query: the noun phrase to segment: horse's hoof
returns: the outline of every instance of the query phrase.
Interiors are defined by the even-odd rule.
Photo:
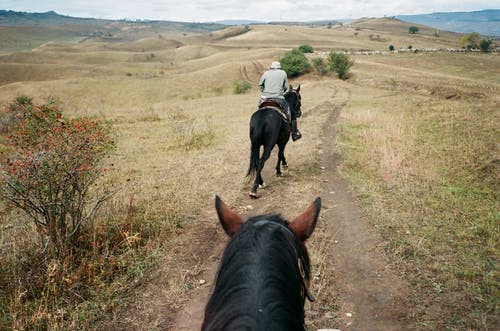
[[[287,169],[288,169],[288,165],[286,164],[282,164],[282,168]]]
[[[256,192],[251,192],[250,191],[249,196],[256,199],[257,197],[258,199],[258,196]]]
[[[264,182],[261,184],[259,184],[259,188],[263,189],[264,187],[265,189],[266,185]]]
[[[281,173],[276,173],[276,177],[282,177],[285,176]]]

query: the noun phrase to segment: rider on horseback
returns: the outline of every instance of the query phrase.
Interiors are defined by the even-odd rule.
[[[291,116],[290,108],[284,97],[284,93],[288,90],[289,86],[286,72],[281,69],[280,62],[274,61],[271,65],[269,70],[264,73],[260,79],[259,86],[262,92],[261,101],[268,99],[272,99],[277,102],[286,113],[287,116],[291,121],[292,140],[294,141],[301,138],[301,134],[297,127],[297,121],[295,116]]]

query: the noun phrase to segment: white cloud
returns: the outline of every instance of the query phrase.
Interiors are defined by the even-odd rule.
[[[378,0],[347,0],[336,2],[325,0],[311,0],[307,1],[291,0],[259,0],[255,1],[243,0],[215,0],[207,1],[155,0],[150,2],[131,0],[64,0],[0,0],[0,9],[5,9],[34,12],[41,12],[52,10],[65,15],[87,17],[110,18],[114,19],[127,18],[157,19],[187,21],[212,21],[224,19],[250,19],[266,21],[273,20],[313,20],[366,17],[380,17],[385,15],[414,14],[442,11],[467,11],[494,8],[498,8],[498,0],[444,0],[398,1],[386,2]]]

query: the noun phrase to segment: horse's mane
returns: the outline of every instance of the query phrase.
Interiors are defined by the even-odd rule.
[[[216,281],[216,285],[206,308],[203,330],[290,330],[304,330],[304,299],[301,293],[302,284],[297,265],[297,256],[302,257],[305,263],[309,264],[306,247],[286,228],[288,223],[278,215],[262,215],[250,218],[230,241],[223,255]]]

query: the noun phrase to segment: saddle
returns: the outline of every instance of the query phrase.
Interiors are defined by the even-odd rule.
[[[289,118],[279,102],[274,99],[268,98],[266,99],[261,99],[258,106],[260,110],[266,108],[272,109],[278,112],[285,121],[285,122],[289,123],[290,122],[290,118]]]

